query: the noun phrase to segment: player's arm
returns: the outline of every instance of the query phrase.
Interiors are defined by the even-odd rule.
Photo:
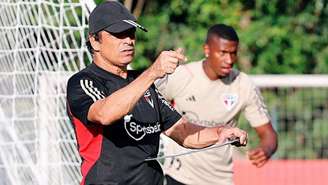
[[[255,166],[260,167],[264,165],[269,159],[273,154],[276,151],[278,142],[276,133],[272,127],[270,120],[270,118],[267,107],[265,104],[259,88],[256,87],[254,83],[252,83],[248,76],[244,76],[245,81],[242,83],[249,87],[244,89],[245,93],[248,98],[247,104],[244,110],[244,114],[246,118],[250,123],[255,130],[260,139],[260,145],[254,149],[248,150],[248,156],[251,161]]]
[[[275,131],[272,127],[271,123],[268,123],[261,126],[255,127],[256,132],[260,139],[260,143],[258,147],[249,151],[248,154],[250,161],[251,159],[252,164],[256,166],[257,167],[262,167],[270,158],[275,152],[277,148],[278,144],[277,135]]]
[[[176,51],[163,51],[156,60],[153,65],[144,72],[141,75],[128,85],[120,89],[113,93],[109,96],[103,99],[99,100],[92,104],[88,112],[87,120],[105,125],[108,125],[119,119],[130,112],[132,110],[136,103],[144,93],[154,82],[157,79],[164,76],[166,74],[170,74],[174,72],[178,64],[178,60],[185,60],[185,56]]]
[[[217,127],[204,127],[189,123],[186,119],[182,118],[172,126],[163,133],[172,139],[180,145],[187,148],[202,148],[218,143],[223,143],[226,139],[235,137],[239,137],[241,145],[247,145],[247,133],[244,131],[237,128]]]

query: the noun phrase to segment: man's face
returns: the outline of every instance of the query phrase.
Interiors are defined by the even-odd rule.
[[[204,52],[207,57],[207,60],[213,73],[215,73],[217,77],[224,77],[228,75],[231,71],[234,63],[235,63],[237,58],[238,42],[234,41],[227,40],[216,36],[211,36],[208,41],[208,43],[204,45]]]
[[[107,61],[116,66],[118,66],[122,67],[126,66],[132,62],[134,56],[135,36],[135,32],[136,30],[137,29],[133,28],[120,33],[111,33],[104,31],[102,31],[98,34],[102,34],[100,35],[99,44],[99,54]]]

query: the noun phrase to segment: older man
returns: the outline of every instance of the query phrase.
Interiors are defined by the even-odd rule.
[[[143,72],[131,71],[127,70],[127,65],[131,63],[134,57],[135,45],[135,32],[137,28],[147,31],[144,27],[138,24],[135,18],[122,4],[112,1],[107,1],[95,8],[89,17],[89,48],[93,54],[93,63],[71,77],[67,85],[67,109],[74,126],[80,154],[82,158],[82,164],[81,169],[83,178],[80,184],[107,184],[155,185],[162,183],[163,173],[157,161],[145,161],[150,157],[156,157],[159,145],[159,136],[162,132],[184,147],[193,148],[202,148],[217,143],[221,143],[227,138],[234,136],[241,138],[239,142],[245,146],[247,134],[240,129],[219,127],[207,128],[187,123],[158,93],[153,84],[155,80],[175,71],[179,61],[185,60],[185,56],[178,51],[163,51],[155,61],[153,65]]]

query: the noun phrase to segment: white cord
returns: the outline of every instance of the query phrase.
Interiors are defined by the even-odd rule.
[[[239,139],[232,139],[234,140],[230,140],[222,144],[216,144],[209,147],[204,148],[200,149],[191,149],[190,151],[177,154],[167,155],[162,156],[158,157],[150,158],[146,158],[145,161],[159,160],[162,159],[168,158],[172,158],[185,155],[189,155],[189,154],[201,152],[209,150],[216,148],[217,148],[227,145],[237,142],[239,142]]]

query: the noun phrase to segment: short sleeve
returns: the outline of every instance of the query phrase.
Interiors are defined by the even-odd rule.
[[[106,96],[103,85],[102,85],[89,77],[85,76],[77,75],[69,79],[68,83],[67,84],[67,108],[70,114],[78,119],[84,124],[88,124],[88,120],[87,118],[89,109],[92,104],[96,101],[106,97]]]
[[[172,126],[179,120],[181,119],[181,116],[170,104],[160,93],[156,88],[155,91],[157,94],[158,98],[158,102],[160,114],[160,119],[162,130],[162,131],[166,130]]]
[[[177,96],[182,95],[185,88],[189,83],[190,82],[192,77],[191,73],[186,66],[187,65],[182,65],[177,68],[175,72],[160,79],[155,82],[155,84],[157,88],[164,97],[165,99],[170,101],[177,97]]]
[[[247,103],[245,109],[245,116],[246,118],[250,123],[252,127],[257,127],[265,124],[269,122],[270,118],[267,107],[265,104],[259,88],[255,86],[253,82],[249,79],[247,80],[249,81],[244,83],[248,83],[248,94]]]

